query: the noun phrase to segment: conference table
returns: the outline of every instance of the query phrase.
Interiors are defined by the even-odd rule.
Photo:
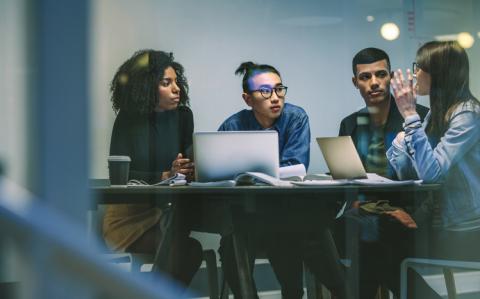
[[[191,205],[199,216],[194,225],[194,230],[232,236],[242,298],[255,298],[256,294],[251,274],[246,243],[247,237],[251,232],[310,232],[314,233],[324,231],[332,224],[343,203],[355,201],[361,196],[393,200],[397,203],[405,202],[417,204],[426,198],[430,198],[441,189],[439,184],[417,184],[393,186],[337,185],[279,187],[271,186],[202,187],[184,186],[111,186],[105,185],[90,187],[95,199],[91,208],[96,209],[97,205],[114,204],[152,203],[159,206],[171,205],[172,212],[163,237],[158,247],[153,270],[161,271],[167,268],[170,245],[173,233],[171,227],[176,218],[175,207],[181,205]]]

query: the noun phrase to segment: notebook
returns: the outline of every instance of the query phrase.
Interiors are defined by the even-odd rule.
[[[240,174],[247,172],[262,172],[275,178],[279,178],[279,164],[278,133],[275,131],[221,131],[219,132],[195,132],[193,136],[193,147],[195,166],[196,182],[211,182],[225,180],[232,180]]]
[[[338,137],[324,137],[316,138],[318,144],[329,169],[333,179],[360,179],[367,178],[367,174],[358,154],[356,149],[350,136],[342,136]]]

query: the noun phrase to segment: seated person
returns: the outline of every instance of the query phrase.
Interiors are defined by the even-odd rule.
[[[397,107],[395,100],[390,91],[390,81],[393,75],[391,71],[389,56],[383,50],[376,48],[366,48],[359,51],[352,60],[353,84],[359,91],[366,107],[349,115],[341,121],[339,136],[351,136],[366,171],[378,174],[389,178],[396,179],[395,171],[389,164],[385,153],[391,145],[397,133],[402,130],[403,119]],[[349,258],[356,257],[356,252],[345,253],[345,247],[355,251],[359,249],[360,259],[360,268],[364,267],[368,268],[371,264],[376,263],[373,243],[377,242],[381,233],[394,229],[403,233],[405,226],[413,228],[416,224],[402,209],[396,209],[393,213],[381,215],[365,213],[363,209],[358,209],[360,202],[365,201],[374,202],[378,199],[371,196],[367,198],[361,198],[353,204],[354,208],[346,212],[337,222],[334,235],[340,251]],[[375,293],[379,285],[376,273],[360,276],[360,284],[361,298],[367,298],[371,295],[361,295],[365,293]],[[419,116],[423,119],[429,110],[425,106],[417,105]],[[357,249],[356,238],[346,240],[347,236],[357,236],[361,241]],[[392,215],[396,220],[388,219]],[[399,220],[404,226],[398,224]],[[349,229],[349,234],[345,231]]]
[[[302,108],[285,102],[287,87],[283,85],[279,71],[272,66],[245,62],[238,67],[236,74],[243,75],[242,85],[243,89],[242,96],[245,102],[251,109],[242,110],[226,119],[220,127],[219,131],[272,130],[277,130],[279,138],[279,148],[280,166],[303,164],[307,169],[309,164],[309,156],[310,134],[308,116]],[[302,275],[303,271],[302,262],[299,255],[295,254],[298,244],[297,237],[291,234],[285,233],[280,235],[263,233],[259,235],[252,232],[248,243],[252,272],[255,256],[255,251],[260,247],[264,247],[274,271],[282,287],[282,298],[301,298],[303,293]],[[236,298],[241,298],[233,250],[233,241],[231,235],[222,236],[219,252],[221,257],[223,272]],[[296,284],[290,284],[293,279]]]
[[[415,212],[414,218],[423,213],[431,214],[432,218],[430,225],[419,225],[418,233],[427,229],[430,243],[427,255],[434,258],[474,261],[480,260],[480,172],[480,101],[472,95],[469,86],[469,64],[466,51],[455,41],[431,41],[418,48],[413,73],[407,68],[407,81],[405,81],[401,70],[397,71],[391,83],[394,91],[396,103],[404,121],[404,130],[398,134],[386,155],[400,179],[420,178],[427,183],[442,183],[441,196],[434,199],[432,205]],[[416,94],[430,96],[430,112],[422,124],[416,103]],[[416,297],[409,293],[409,298],[441,298],[427,287],[425,291],[419,287],[414,290]],[[412,77],[416,76],[416,85]],[[385,255],[378,258],[384,259]]]
[[[149,183],[154,183],[179,173],[189,176],[193,173],[193,164],[184,155],[188,147],[192,146],[193,116],[189,106],[188,87],[182,66],[174,60],[172,54],[153,50],[140,50],[120,66],[111,83],[113,110],[118,113],[113,127],[110,148],[110,155],[125,155],[131,157],[130,172],[130,179],[144,180]],[[154,254],[163,233],[161,223],[169,211],[151,204],[117,204],[107,206],[103,224],[103,233],[107,244],[112,250],[126,252]],[[198,241],[189,237],[192,208],[177,206],[177,211],[185,221],[175,224],[168,273],[173,278],[187,286],[202,262],[202,248]]]

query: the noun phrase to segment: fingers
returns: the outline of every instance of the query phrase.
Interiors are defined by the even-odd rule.
[[[189,165],[194,163],[190,163],[190,159],[184,158],[183,159],[183,155],[180,153],[178,153],[175,160],[172,162],[171,173],[173,175],[180,172],[180,173],[184,173],[187,171],[183,169],[189,169],[194,165]]]
[[[406,80],[405,79],[403,75],[403,73],[401,69],[400,68],[397,72],[397,75],[399,76],[396,76],[402,84],[404,84],[402,83]]]
[[[398,143],[402,143],[404,139],[405,135],[405,133],[406,132],[403,131],[399,132],[396,136],[396,138],[395,138]]]
[[[193,174],[194,170],[194,168],[182,168],[178,170],[177,173],[181,173],[186,175]]]
[[[413,89],[413,76],[410,69],[407,68],[407,77],[408,83],[410,88]]]
[[[407,76],[410,89],[412,91],[414,99],[415,97],[416,99],[416,90],[414,84],[414,78],[412,73],[410,69],[407,69]]]
[[[400,95],[401,90],[402,92],[403,86],[403,75],[401,70],[399,69],[393,73],[395,74],[391,80],[391,84],[394,94],[395,98],[398,98]]]

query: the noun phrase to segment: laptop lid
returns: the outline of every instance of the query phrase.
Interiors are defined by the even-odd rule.
[[[318,144],[332,176],[335,179],[352,179],[367,178],[366,172],[350,136],[342,136],[338,137],[322,137],[316,138]]]
[[[233,180],[237,174],[249,171],[254,172],[261,172],[277,178],[279,177],[279,164],[278,133],[275,131],[222,131],[218,132],[195,132],[193,138],[195,169],[196,181],[201,182],[206,182],[224,180]]]

